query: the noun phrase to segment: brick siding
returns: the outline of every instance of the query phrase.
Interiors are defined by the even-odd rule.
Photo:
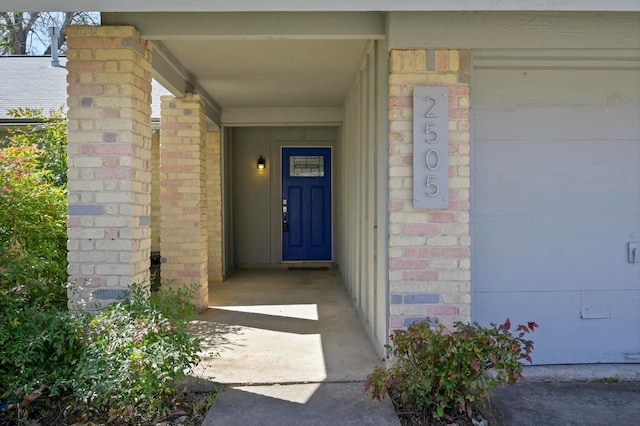
[[[69,292],[69,304],[71,308],[94,309],[118,299],[129,284],[148,281],[150,249],[150,177],[151,49],[133,27],[70,26],[67,30],[68,42],[68,152],[69,156],[68,185],[68,253],[70,282],[74,284]]]
[[[389,254],[390,306],[390,329],[399,329],[427,316],[440,319],[447,326],[458,320],[466,321],[470,320],[470,249],[469,216],[470,161],[469,152],[469,106],[470,52],[465,50],[418,50],[392,50],[390,57],[389,96],[389,164],[390,168],[389,197],[389,223],[390,231]],[[413,88],[417,85],[448,86],[449,107],[449,209],[414,209],[412,197],[413,173],[412,165],[413,137]]]
[[[161,96],[160,172],[161,234],[162,275],[163,285],[172,286],[182,286],[196,284],[197,290],[192,301],[200,311],[208,305],[208,239],[205,140],[205,125],[203,104],[199,95],[187,94],[183,99],[170,96]]]

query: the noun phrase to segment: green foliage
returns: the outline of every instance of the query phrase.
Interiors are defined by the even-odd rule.
[[[194,284],[191,286],[171,287],[172,283],[164,283],[161,291],[153,291],[149,293],[148,300],[149,304],[164,316],[172,319],[174,326],[179,328],[181,331],[186,329],[188,322],[196,317],[197,311],[194,305],[190,303],[193,295],[198,289],[198,285]]]
[[[182,378],[199,360],[200,341],[186,333],[186,321],[189,316],[182,315],[169,319],[162,312],[180,313],[173,306],[184,306],[182,313],[195,312],[186,307],[188,292],[167,292],[161,296],[148,296],[148,288],[139,285],[132,287],[129,299],[109,306],[90,321],[88,329],[87,344],[74,381],[74,392],[79,409],[101,411],[110,410],[116,416],[144,416],[162,407],[164,399],[175,393],[176,381]]]
[[[21,401],[24,396],[47,389],[48,395],[55,396],[68,390],[76,363],[82,351],[83,331],[83,314],[70,314],[53,306],[35,306],[29,303],[26,297],[18,291],[7,291],[7,289],[0,289],[0,367],[0,399],[5,399]]]
[[[620,376],[616,375],[612,376],[611,376],[599,379],[597,381],[601,383],[607,383],[607,384],[620,382]]]
[[[9,129],[9,138],[0,144],[9,147],[35,147],[39,150],[36,166],[39,170],[46,171],[42,176],[54,186],[63,187],[67,184],[67,121],[61,108],[55,111],[51,111],[47,117],[41,109],[23,108],[8,109],[9,116],[16,119],[24,119],[33,123],[22,128]]]
[[[66,206],[66,140],[64,128],[60,128],[60,120],[50,120],[38,131],[32,129],[13,131],[11,137],[0,144],[0,289],[19,289],[33,304],[44,306],[54,304],[60,307],[66,306],[67,255]],[[14,110],[14,116],[34,118],[39,112],[31,110]]]
[[[512,333],[509,319],[502,325],[491,324],[491,328],[484,328],[476,323],[468,324],[457,322],[450,331],[442,324],[428,318],[410,326],[405,330],[397,330],[392,338],[392,344],[387,346],[391,354],[393,365],[389,368],[376,367],[367,379],[365,390],[374,397],[380,399],[391,389],[400,397],[403,403],[416,407],[426,419],[428,414],[437,419],[444,418],[451,419],[460,415],[471,416],[474,405],[487,399],[492,388],[501,383],[513,384],[522,378],[523,360],[531,361],[530,355],[534,346],[532,341],[525,339],[525,335],[534,330],[538,325],[534,322],[518,326]]]
[[[54,397],[67,392],[71,409],[76,408],[86,411],[109,411],[116,416],[139,416],[162,407],[167,397],[175,394],[175,382],[199,361],[200,342],[186,332],[188,320],[196,313],[190,302],[194,289],[166,290],[151,294],[143,285],[132,286],[129,299],[110,306],[94,317],[67,311],[66,188],[66,122],[59,111],[45,118],[39,110],[11,109],[11,116],[38,124],[10,132],[10,137],[0,142],[0,348],[0,398],[18,402],[44,394]]]
[[[166,290],[151,295],[143,285],[134,285],[131,289],[128,299],[110,306],[95,316],[78,312],[70,312],[52,305],[36,307],[20,289],[0,289],[0,388],[0,399],[19,402],[37,395],[41,398],[65,395],[69,410],[78,410],[88,417],[94,412],[109,413],[112,417],[143,418],[167,407],[171,397],[176,395],[176,383],[199,361],[200,341],[186,333],[188,322],[195,314],[195,309],[188,302],[193,293],[192,289]],[[19,415],[24,420],[29,414],[27,410]]]

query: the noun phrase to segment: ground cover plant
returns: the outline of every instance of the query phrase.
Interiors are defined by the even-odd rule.
[[[499,384],[512,384],[522,379],[523,361],[531,362],[531,353],[535,345],[525,337],[538,326],[535,322],[516,326],[512,332],[509,319],[500,325],[492,324],[487,329],[476,323],[468,324],[456,321],[452,329],[447,329],[440,321],[427,319],[413,324],[405,330],[396,330],[387,348],[390,352],[389,367],[377,366],[367,379],[365,389],[372,397],[380,399],[388,392],[394,401],[397,411],[405,415],[406,424],[438,424],[440,420],[447,424],[460,420],[461,424],[470,424],[473,416],[490,395],[490,390]]]

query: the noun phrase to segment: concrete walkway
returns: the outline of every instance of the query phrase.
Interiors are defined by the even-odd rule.
[[[597,382],[526,382],[494,390],[492,401],[488,414],[490,426],[540,426],[549,425],[602,426],[608,425],[617,426],[635,426],[640,424],[640,382],[627,382],[605,383]]]
[[[335,271],[285,270],[246,270],[239,273],[224,283],[210,288],[210,308],[195,322],[193,331],[204,339],[205,356],[195,374],[208,381],[222,384],[223,388],[205,419],[203,425],[400,425],[389,398],[381,403],[370,398],[362,389],[366,377],[380,361],[351,303],[346,289]]]
[[[363,391],[363,382],[379,360],[359,320],[341,280],[334,271],[249,270],[241,272],[223,284],[210,288],[210,307],[194,324],[193,331],[204,338],[204,359],[196,372],[205,388],[215,382],[222,390],[202,423],[206,426],[245,426],[395,425],[400,425],[389,398],[374,402]],[[600,425],[626,426],[640,424],[640,364],[590,365],[525,367],[525,382],[496,389],[486,413],[490,426]]]
[[[494,390],[491,403],[485,411],[491,426],[531,426],[552,425],[601,426],[605,425],[626,426],[634,426],[640,424],[640,364],[594,364],[590,365],[558,365],[525,367],[525,381],[512,386],[504,386]]]

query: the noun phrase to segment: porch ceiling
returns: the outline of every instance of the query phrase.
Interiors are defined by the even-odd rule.
[[[253,107],[341,107],[348,91],[354,81],[367,41],[360,40],[164,40],[163,44],[217,102],[224,108]]]
[[[153,65],[155,78],[176,95],[194,91],[203,95],[207,104],[207,115],[218,124],[225,110],[233,110],[234,116],[242,109],[281,109],[287,113],[302,109],[334,109],[341,108],[356,77],[364,54],[372,39],[382,39],[385,35],[385,16],[381,13],[183,13],[102,13],[102,25],[131,25],[136,27],[144,37],[154,43]]]

